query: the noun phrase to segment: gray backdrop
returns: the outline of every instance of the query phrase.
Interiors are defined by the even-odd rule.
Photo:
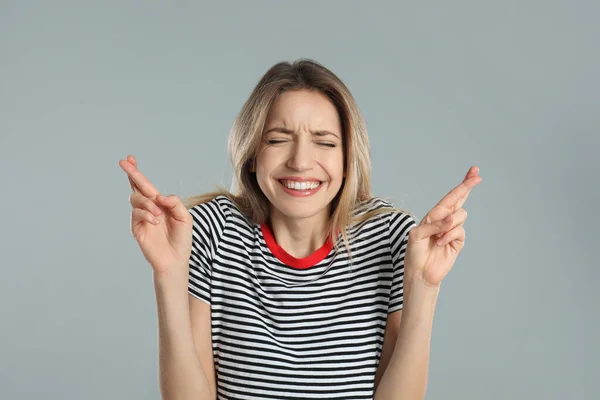
[[[364,113],[372,142],[374,192],[415,213],[420,218],[462,179],[471,164],[480,166],[483,181],[468,199],[467,244],[442,288],[435,318],[427,399],[599,399],[599,348],[598,241],[600,89],[599,80],[600,3],[596,1],[485,1],[469,0],[414,2],[292,2],[270,1],[203,3],[195,1],[0,1],[0,267],[0,399],[159,399],[157,372],[157,321],[151,271],[129,231],[129,184],[117,161],[133,152],[141,169],[161,191],[186,196],[229,184],[231,173],[226,154],[226,138],[236,113],[265,69],[279,61],[309,56],[327,65],[348,84]]]

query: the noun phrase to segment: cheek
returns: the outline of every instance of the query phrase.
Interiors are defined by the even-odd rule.
[[[343,153],[341,152],[333,154],[328,154],[324,159],[322,164],[326,169],[332,180],[340,180],[343,178],[344,170],[344,160]]]
[[[273,171],[277,163],[277,155],[268,148],[266,148],[260,151],[256,159],[256,170],[257,180],[265,182],[269,180],[269,177]]]

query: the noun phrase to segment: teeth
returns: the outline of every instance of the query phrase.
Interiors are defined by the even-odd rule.
[[[299,190],[306,190],[313,189],[319,186],[321,182],[315,181],[306,182],[288,181],[282,180],[281,183],[286,187],[290,189]]]

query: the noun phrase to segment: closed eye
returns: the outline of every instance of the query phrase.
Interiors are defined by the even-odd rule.
[[[322,146],[333,148],[337,147],[335,143],[322,142],[317,143]]]
[[[271,140],[267,140],[267,144],[272,145],[281,143],[285,143],[287,141],[285,140],[269,139]]]

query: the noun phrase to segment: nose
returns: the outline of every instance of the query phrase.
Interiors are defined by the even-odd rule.
[[[309,141],[300,140],[295,143],[291,151],[291,153],[287,163],[289,168],[299,171],[304,171],[312,169],[314,165],[315,161],[315,154],[314,149],[311,142]]]

